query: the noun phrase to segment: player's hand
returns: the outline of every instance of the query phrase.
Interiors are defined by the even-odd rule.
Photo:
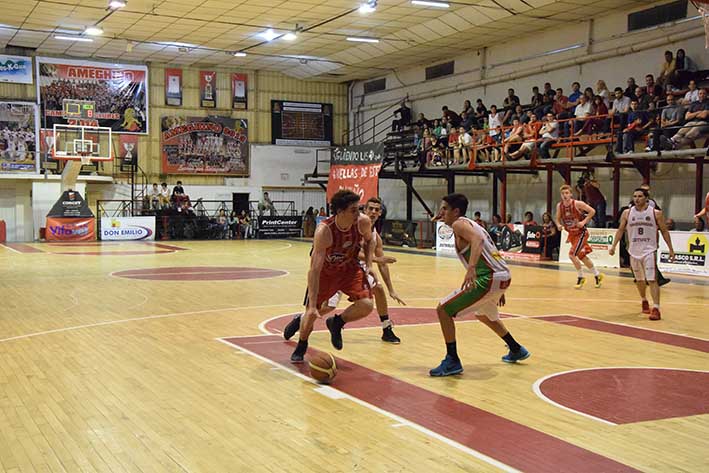
[[[669,262],[673,262],[675,258],[675,255],[674,250],[670,250],[669,253]]]
[[[466,291],[470,290],[475,287],[476,273],[474,269],[472,271],[470,270],[467,271],[466,274],[464,281],[461,287],[461,289]]]
[[[557,229],[560,233],[562,230],[562,226],[558,225],[557,224]]]
[[[615,252],[615,248],[613,247],[611,247],[608,251],[610,256],[614,256]]]
[[[317,308],[307,308],[305,312],[304,316],[306,319],[310,317],[320,318],[322,317],[320,313]]]
[[[391,298],[401,305],[407,306],[406,305],[406,303],[400,298],[396,292],[393,291],[389,294]]]
[[[576,227],[580,229],[583,229],[586,225],[586,224],[582,222],[584,221],[580,221],[576,223]]]
[[[375,262],[381,264],[393,264],[397,262],[396,258],[389,256],[382,256],[374,259]]]
[[[505,296],[506,295],[502,294],[499,300],[497,305],[500,307],[501,307],[505,306],[506,302]]]

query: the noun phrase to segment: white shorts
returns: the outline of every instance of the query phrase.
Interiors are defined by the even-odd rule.
[[[645,281],[650,282],[656,280],[656,253],[652,252],[640,258],[630,255],[630,265],[636,281]]]
[[[333,308],[337,307],[340,301],[343,294],[340,290],[330,298],[327,302],[327,306]],[[367,273],[367,280],[370,288],[374,289],[377,285],[377,280],[369,273]]]
[[[466,291],[458,288],[439,302],[445,312],[452,317],[464,316],[468,314],[483,315],[487,317],[490,321],[499,321],[498,302],[509,286],[511,281],[511,276],[509,272],[496,272],[490,277],[477,278],[475,287]]]

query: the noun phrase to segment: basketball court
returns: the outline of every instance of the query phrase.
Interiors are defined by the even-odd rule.
[[[500,362],[506,346],[485,327],[469,318],[459,322],[458,339],[464,374],[448,378],[430,378],[427,371],[442,359],[444,348],[434,309],[438,300],[459,284],[463,275],[458,261],[415,250],[388,252],[399,260],[391,269],[398,293],[410,305],[390,310],[401,345],[383,344],[376,313],[344,330],[344,350],[336,353],[323,326],[316,326],[311,348],[336,354],[339,373],[330,386],[315,384],[305,369],[288,363],[294,342],[284,342],[280,332],[302,301],[310,243],[297,240],[265,241],[150,243],[7,244],[0,249],[4,310],[0,316],[1,400],[0,463],[4,471],[680,471],[700,471],[707,467],[705,438],[709,432],[709,331],[703,321],[709,289],[706,281],[680,276],[663,289],[663,320],[651,323],[640,312],[629,273],[610,270],[602,288],[573,289],[574,272],[548,265],[512,264],[512,283],[504,310],[506,324],[534,355],[514,366]]]

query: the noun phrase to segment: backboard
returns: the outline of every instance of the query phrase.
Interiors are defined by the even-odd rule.
[[[55,124],[53,130],[52,158],[59,160],[79,160],[86,164],[91,161],[108,161],[112,159],[112,128],[87,126]]]

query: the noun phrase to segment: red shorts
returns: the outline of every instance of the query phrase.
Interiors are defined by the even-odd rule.
[[[320,275],[319,293],[317,299],[317,307],[320,308],[323,302],[328,300],[340,290],[347,295],[351,301],[368,298],[372,298],[371,288],[367,280],[366,274],[363,268],[358,266],[351,269],[334,272],[330,272],[322,271]]]
[[[580,259],[583,259],[589,254],[593,251],[591,247],[588,243],[589,235],[588,229],[584,228],[578,233],[569,233],[568,239],[567,241],[571,244],[571,248],[569,252],[569,257],[576,257]]]

